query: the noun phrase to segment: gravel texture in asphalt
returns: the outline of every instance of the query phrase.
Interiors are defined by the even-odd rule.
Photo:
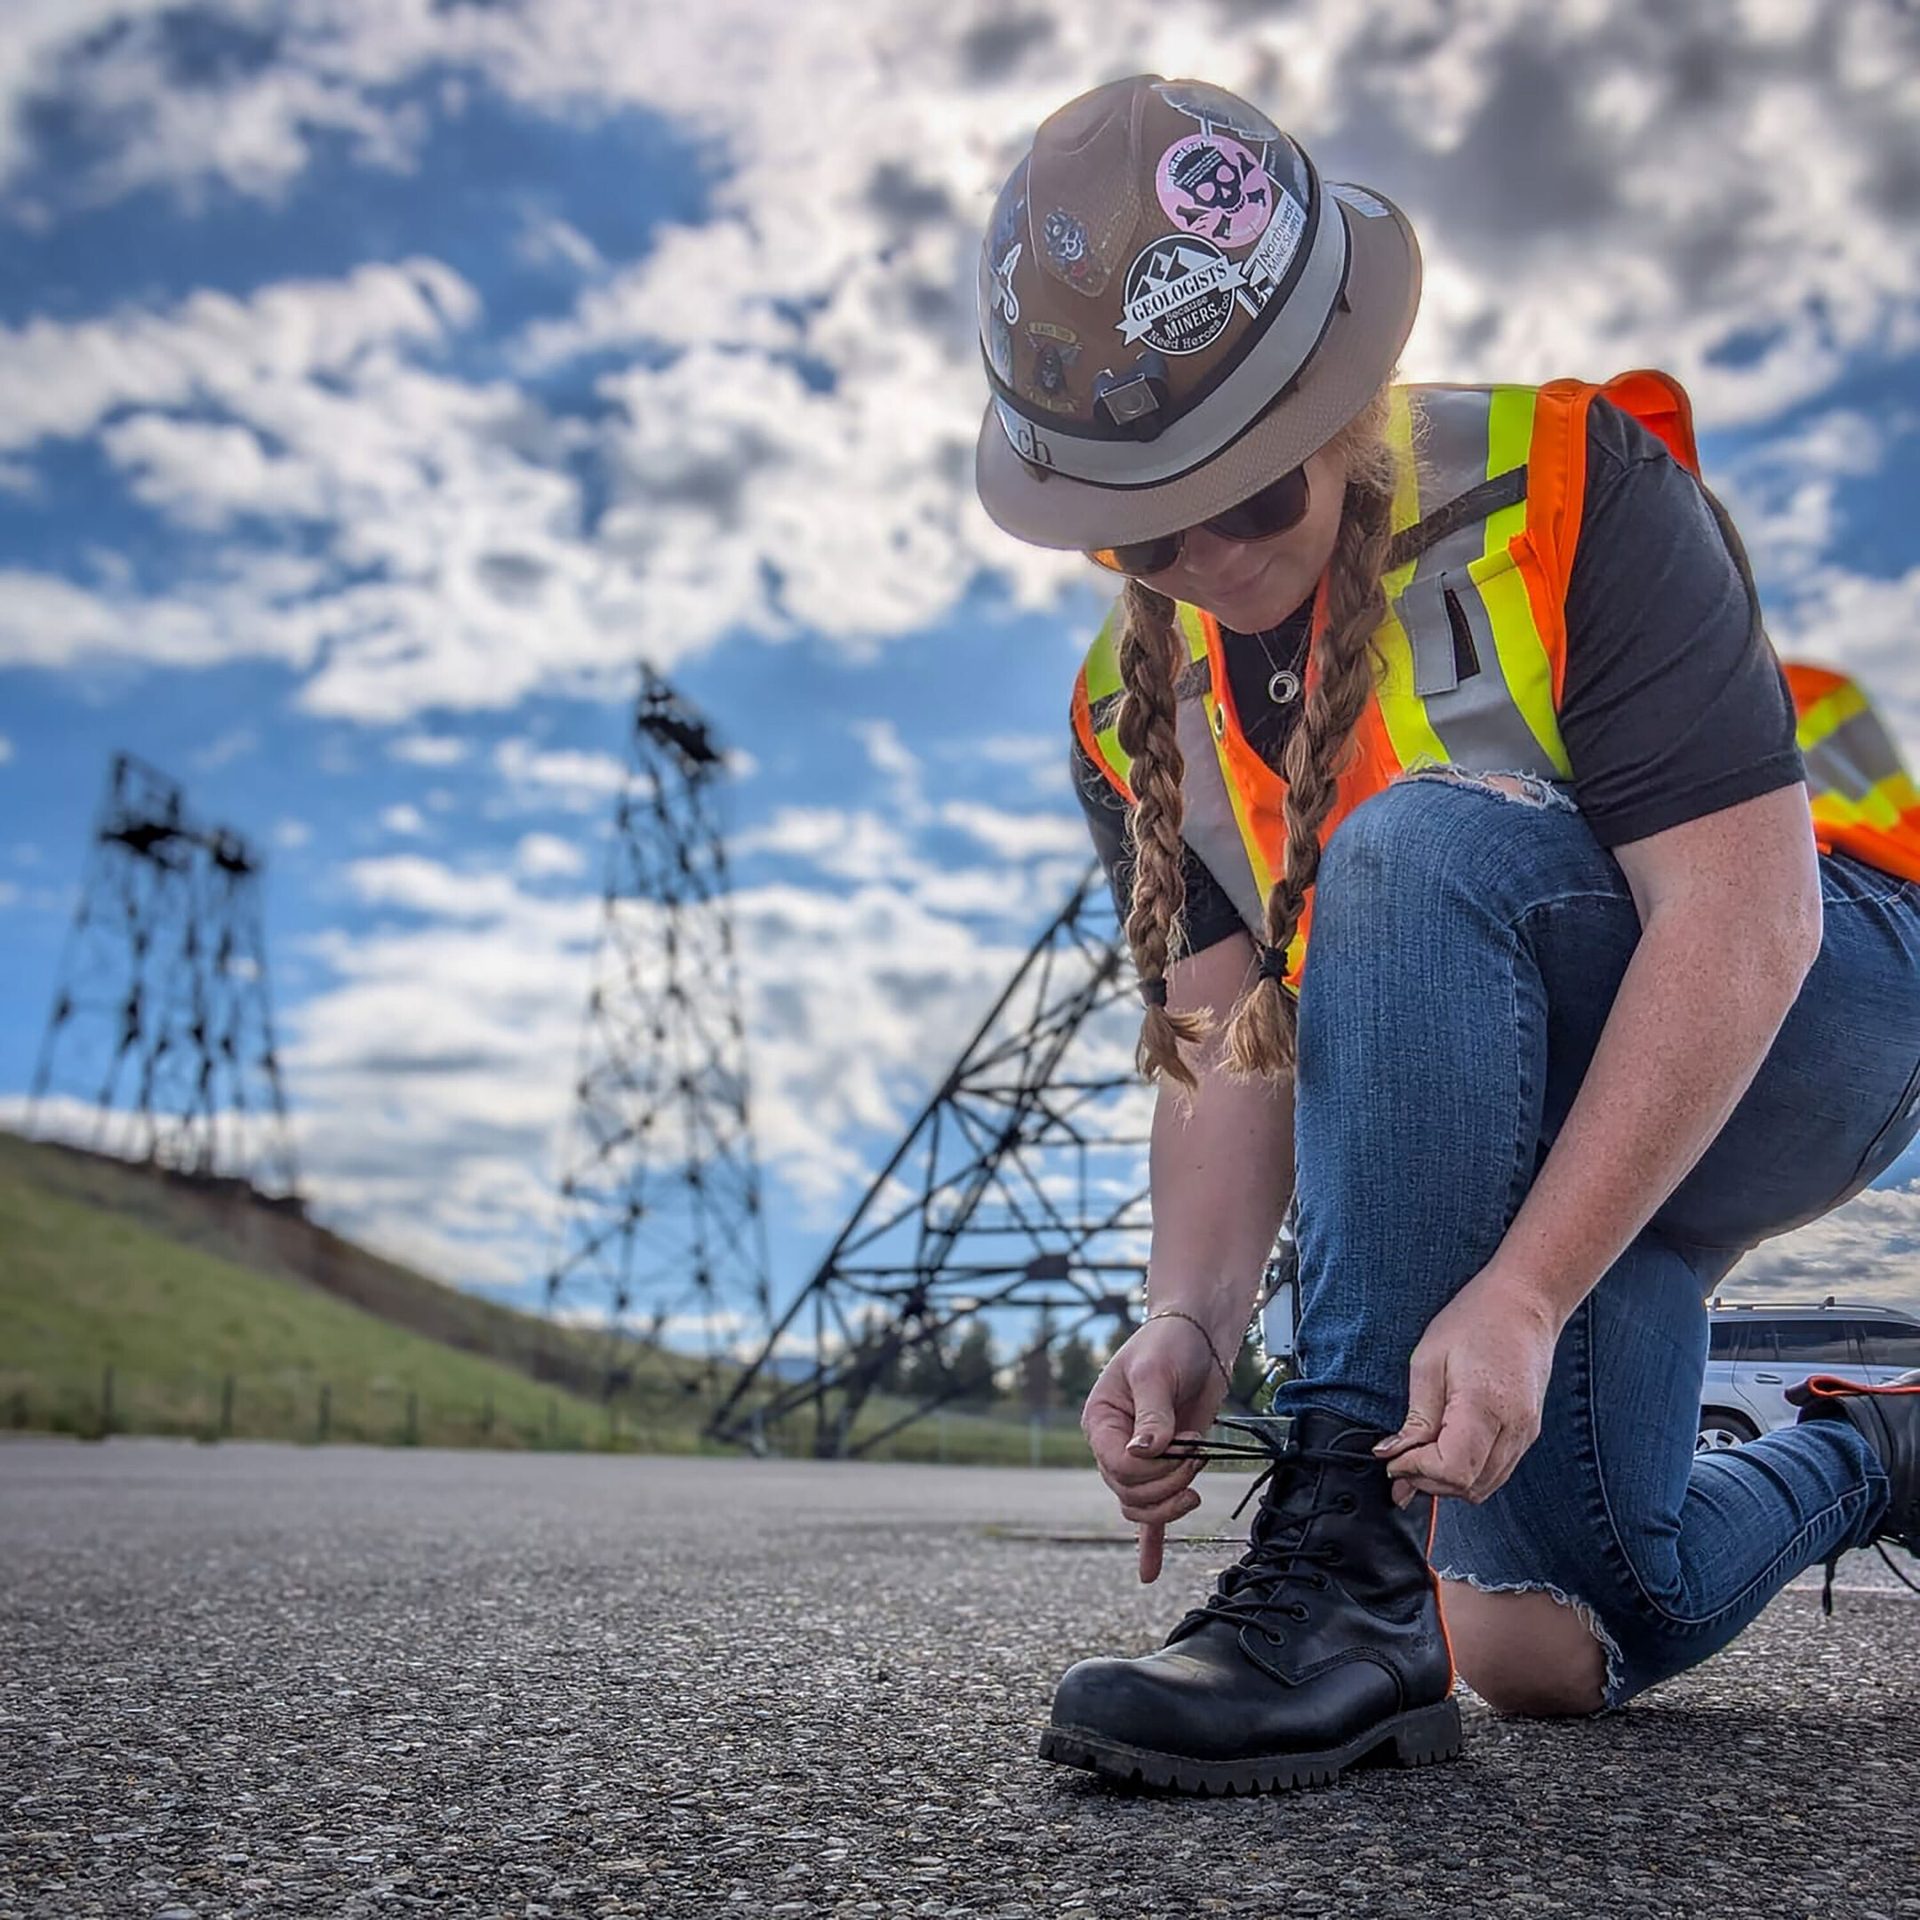
[[[1469,1695],[1466,1756],[1430,1770],[1362,1770],[1321,1791],[1221,1800],[1127,1791],[1035,1755],[1056,1678],[1080,1656],[1149,1651],[1245,1540],[1217,1541],[1246,1481],[1215,1468],[1159,1583],[1143,1588],[1114,1502],[1093,1471],[303,1449],[120,1441],[0,1445],[0,1915],[449,1915],[1269,1916],[1602,1915],[1883,1920],[1920,1914],[1920,1607],[1867,1555],[1845,1564],[1831,1622],[1810,1589],[1789,1591],[1717,1659],[1601,1720],[1545,1722],[1490,1717]]]

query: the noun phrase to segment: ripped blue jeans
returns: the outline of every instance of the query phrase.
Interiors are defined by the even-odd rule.
[[[1825,929],[1818,960],[1749,1089],[1703,1157],[1567,1321],[1556,1351],[1540,1435],[1503,1487],[1483,1503],[1440,1500],[1432,1558],[1440,1577],[1492,1590],[1543,1589],[1576,1608],[1606,1650],[1603,1712],[1725,1647],[1795,1574],[1867,1539],[1888,1500],[1888,1480],[1866,1442],[1845,1422],[1786,1427],[1736,1449],[1695,1455],[1710,1294],[1745,1249],[1829,1211],[1884,1170],[1920,1128],[1920,887],[1839,855],[1820,857]],[[1432,1317],[1493,1255],[1572,1106],[1640,931],[1625,876],[1560,788],[1531,783],[1525,796],[1433,774],[1402,779],[1355,810],[1331,837],[1319,875],[1309,957],[1301,983],[1296,1119],[1296,1231],[1301,1266],[1297,1369],[1275,1406],[1325,1405],[1387,1430],[1405,1418],[1410,1354]]]

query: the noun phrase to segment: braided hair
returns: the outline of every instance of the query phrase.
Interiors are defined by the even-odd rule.
[[[1284,866],[1265,902],[1266,959],[1286,955],[1321,861],[1321,838],[1353,731],[1373,687],[1378,663],[1372,637],[1386,615],[1381,586],[1390,540],[1395,467],[1387,435],[1391,400],[1390,380],[1335,438],[1331,446],[1345,457],[1346,491],[1328,578],[1328,617],[1302,719],[1287,742],[1281,770],[1286,783]],[[1164,1005],[1166,969],[1185,947],[1181,780],[1184,764],[1175,728],[1175,682],[1187,659],[1172,600],[1131,579],[1116,659],[1124,689],[1115,722],[1119,744],[1131,758],[1128,836],[1133,848],[1134,886],[1125,932],[1148,1005],[1135,1056],[1138,1069],[1150,1081],[1166,1074],[1192,1093],[1199,1082],[1180,1050],[1211,1030],[1206,1011],[1172,1012]],[[1297,1009],[1275,963],[1263,967],[1229,1014],[1225,1043],[1229,1071],[1239,1076],[1280,1076],[1294,1065]]]

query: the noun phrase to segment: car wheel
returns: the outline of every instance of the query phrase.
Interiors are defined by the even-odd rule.
[[[1757,1428],[1743,1416],[1720,1409],[1703,1409],[1696,1444],[1696,1452],[1723,1450],[1749,1442],[1758,1437]]]

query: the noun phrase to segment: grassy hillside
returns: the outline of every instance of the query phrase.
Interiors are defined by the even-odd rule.
[[[699,1437],[704,1411],[638,1350],[631,1385],[610,1407],[600,1399],[603,1342],[443,1285],[243,1195],[207,1191],[109,1160],[0,1132],[0,1424],[94,1434],[107,1416],[115,1430],[434,1444],[618,1446],[650,1450],[731,1452]],[[1029,1462],[1036,1440],[1023,1422],[950,1412],[918,1422],[883,1444],[880,1458]],[[1083,1464],[1090,1460],[1071,1413],[1037,1437],[1044,1462]],[[855,1436],[891,1423],[905,1403],[877,1397],[864,1408]],[[811,1429],[797,1417],[769,1437],[780,1451],[805,1451]]]

